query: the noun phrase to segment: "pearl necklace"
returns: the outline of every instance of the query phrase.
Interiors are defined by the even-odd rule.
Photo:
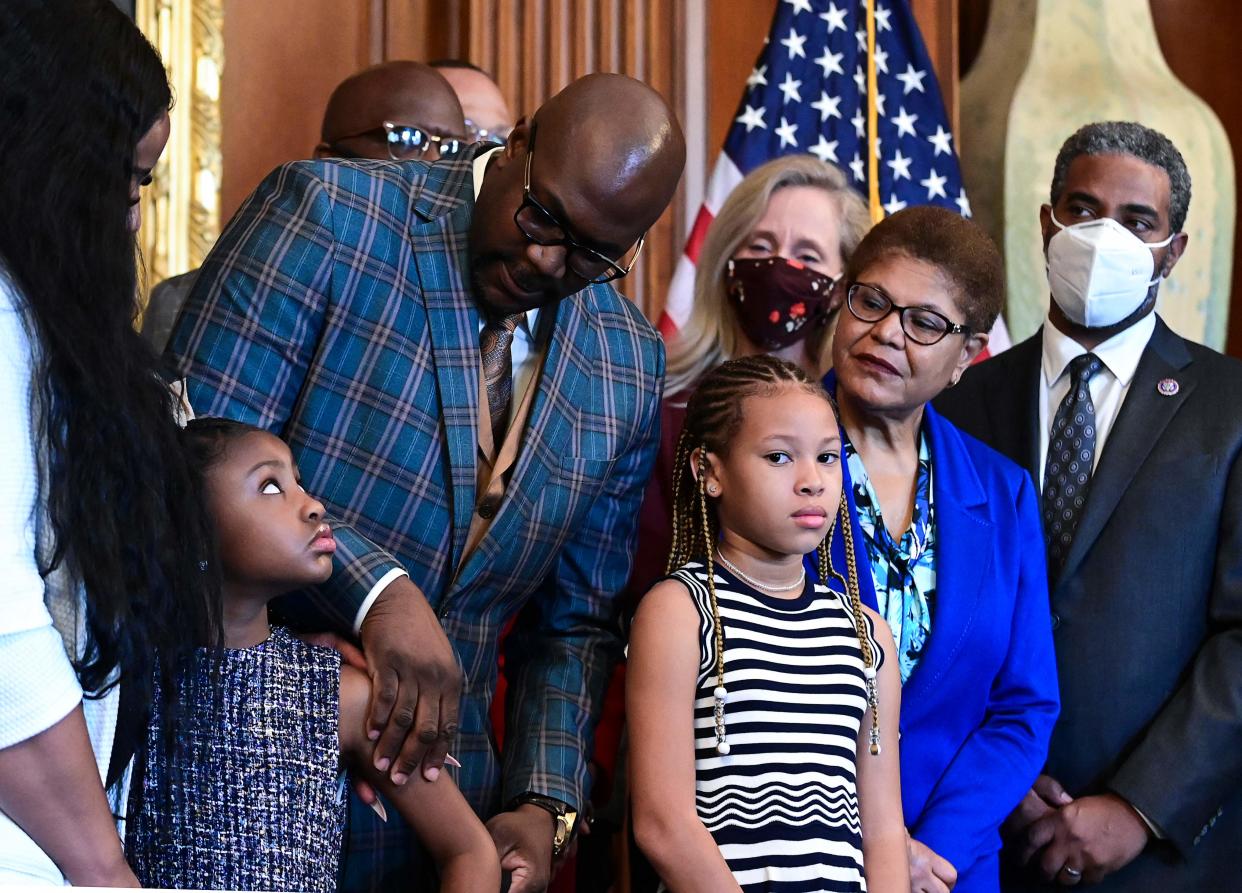
[[[802,568],[798,577],[795,581],[787,584],[773,584],[761,581],[749,576],[725,557],[718,548],[716,554],[720,562],[737,577],[754,588],[771,592],[787,592],[800,588],[804,585],[806,577],[806,570]]]

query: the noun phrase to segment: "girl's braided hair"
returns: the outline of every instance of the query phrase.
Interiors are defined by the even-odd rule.
[[[720,531],[716,511],[706,492],[707,452],[725,456],[743,421],[743,403],[747,397],[771,397],[790,387],[823,398],[837,412],[824,388],[810,379],[800,367],[768,355],[756,355],[727,361],[704,377],[689,400],[685,420],[677,443],[673,475],[673,515],[672,542],[667,567],[669,573],[694,559],[705,562],[715,641],[716,669],[715,706],[717,749],[723,756],[729,752],[724,723],[724,629],[718,609],[715,585],[715,551]],[[879,754],[878,698],[875,680],[877,661],[860,597],[846,497],[843,489],[836,517],[816,551],[820,581],[836,578],[846,592],[863,659],[868,704],[872,712],[871,753]],[[849,579],[842,578],[831,563],[832,538],[839,523],[844,530]],[[693,460],[695,474],[689,473]]]

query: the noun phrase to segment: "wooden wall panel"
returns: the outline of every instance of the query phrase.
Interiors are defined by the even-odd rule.
[[[323,110],[330,93],[342,79],[372,62],[372,0],[345,2],[325,0],[226,0],[224,7],[225,62],[221,82],[222,141],[224,161],[221,190],[221,221],[227,221],[245,198],[274,167],[290,160],[309,157],[319,139]]]

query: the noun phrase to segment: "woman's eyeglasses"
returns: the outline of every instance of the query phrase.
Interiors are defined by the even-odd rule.
[[[970,334],[971,330],[967,326],[953,323],[941,313],[927,308],[899,306],[878,287],[862,283],[852,283],[847,290],[847,306],[852,315],[861,321],[874,324],[879,322],[894,312],[898,313],[900,325],[905,335],[916,343],[928,346],[936,344],[950,334]]]

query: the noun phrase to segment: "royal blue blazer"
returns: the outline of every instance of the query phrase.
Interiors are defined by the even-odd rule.
[[[903,688],[900,720],[901,778],[904,818],[911,835],[951,862],[960,874],[954,893],[992,893],[999,890],[999,826],[1024,796],[1043,766],[1060,706],[1038,496],[1027,471],[947,421],[928,404],[923,422],[931,453],[936,534],[936,598],[927,650]],[[864,599],[875,594],[857,521],[846,463],[842,462]],[[830,373],[824,384],[835,394],[835,377]]]

